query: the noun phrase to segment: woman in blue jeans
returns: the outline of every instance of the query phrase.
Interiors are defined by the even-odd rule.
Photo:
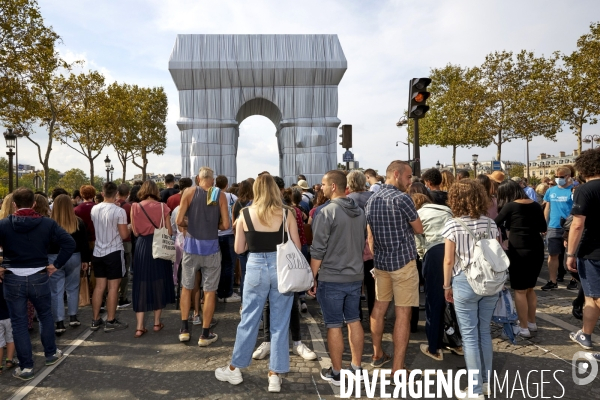
[[[300,249],[300,242],[294,213],[282,203],[280,192],[273,178],[268,173],[258,177],[253,185],[254,200],[251,206],[243,209],[236,226],[235,251],[239,254],[249,250],[242,304],[242,317],[237,329],[236,339],[231,362],[228,366],[216,369],[215,376],[219,381],[226,381],[234,385],[241,383],[243,379],[240,368],[247,368],[251,364],[253,350],[257,339],[259,323],[264,305],[268,297],[270,303],[271,325],[271,346],[268,385],[269,392],[280,392],[282,380],[279,374],[289,372],[289,339],[288,335],[291,309],[293,302],[293,293],[282,294],[278,291],[276,246],[287,240],[288,235],[295,245]]]
[[[491,237],[500,240],[499,231],[494,221],[485,216],[489,205],[489,199],[482,184],[470,179],[463,179],[453,185],[448,192],[448,205],[456,218],[448,220],[445,225],[442,235],[445,239],[444,260],[444,283],[445,299],[449,302],[454,303],[456,314],[463,342],[463,348],[467,370],[479,370],[476,375],[477,383],[472,389],[473,397],[464,397],[470,399],[484,399],[489,393],[488,377],[492,370],[493,351],[490,324],[498,296],[480,296],[475,293],[468,282],[462,268],[472,263],[470,257],[474,252],[475,240],[468,232],[456,219],[459,219],[474,233],[482,236],[487,233],[489,223]]]
[[[71,235],[76,244],[76,249],[66,264],[49,277],[51,292],[52,313],[56,324],[55,332],[58,336],[67,331],[64,324],[65,312],[64,302],[63,298],[66,291],[70,326],[75,327],[79,326],[80,322],[77,317],[79,300],[80,270],[87,270],[91,255],[85,223],[75,215],[70,196],[62,194],[55,198],[51,218]],[[49,263],[52,264],[56,259],[60,250],[60,245],[52,243],[48,249],[48,255]]]

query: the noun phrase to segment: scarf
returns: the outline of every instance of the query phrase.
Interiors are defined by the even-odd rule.
[[[207,195],[207,205],[218,205],[220,193],[220,189],[217,187],[212,187],[208,190]]]
[[[18,209],[13,215],[21,217],[42,218],[44,217],[31,208],[21,208],[23,209]]]

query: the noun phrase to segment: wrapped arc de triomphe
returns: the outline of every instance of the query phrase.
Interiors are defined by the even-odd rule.
[[[320,183],[323,173],[337,167],[338,112],[338,86],[348,66],[337,35],[214,35],[190,34],[178,35],[169,63],[169,70],[179,92],[180,118],[177,123],[181,133],[182,176],[189,177],[195,175],[201,166],[209,166],[218,174],[226,175],[230,182],[236,182],[239,126],[246,117],[262,114],[275,124],[279,153],[279,174],[288,186],[296,181],[297,174],[304,174],[310,184]]]

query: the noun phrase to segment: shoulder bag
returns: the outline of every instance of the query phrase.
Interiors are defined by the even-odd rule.
[[[279,293],[299,292],[307,290],[313,287],[314,281],[312,271],[305,257],[289,237],[289,232],[287,243],[285,240],[285,234],[287,231],[287,225],[286,221],[287,211],[284,207],[283,212],[283,232],[282,243],[277,246],[277,267],[278,289]]]
[[[155,228],[153,236],[152,253],[152,257],[155,259],[162,259],[175,262],[176,252],[174,241],[168,232],[168,230],[165,225],[163,203],[161,203],[161,220],[159,228],[156,226],[143,207],[140,202],[138,203],[141,209],[154,227]]]

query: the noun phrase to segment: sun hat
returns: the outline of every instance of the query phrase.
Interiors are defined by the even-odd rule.
[[[494,181],[499,183],[503,182],[505,178],[505,174],[503,172],[499,171],[494,171],[492,174],[488,175],[489,178]]]
[[[308,190],[309,188],[308,184],[306,180],[299,180],[297,184],[298,184],[299,187],[303,189]]]

